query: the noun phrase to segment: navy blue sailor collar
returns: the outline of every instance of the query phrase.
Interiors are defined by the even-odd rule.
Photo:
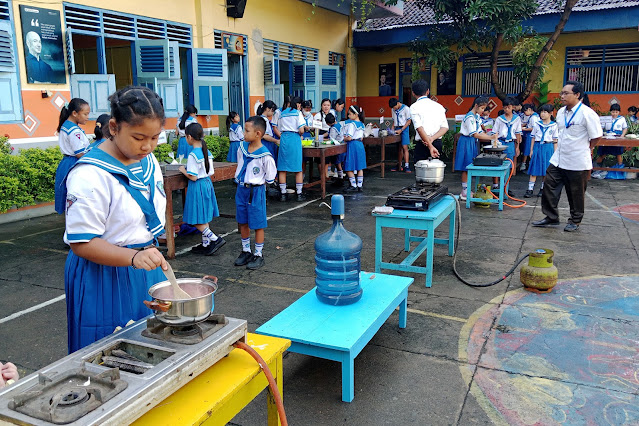
[[[142,191],[148,191],[153,179],[155,168],[154,162],[150,158],[153,154],[151,153],[139,162],[127,166],[104,151],[96,147],[83,156],[78,160],[78,164],[91,164],[113,174],[117,174],[126,178],[132,187]]]
[[[249,153],[248,149],[249,143],[247,142],[243,142],[245,143],[240,144],[240,148],[244,156],[252,158],[260,158],[269,155],[271,155],[270,152],[264,145],[255,151],[251,153]]]

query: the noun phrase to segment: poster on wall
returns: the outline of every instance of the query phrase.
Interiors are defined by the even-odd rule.
[[[396,84],[396,64],[395,63],[391,64],[379,64],[379,96],[395,96]]]
[[[447,71],[441,71],[438,73],[437,86],[437,95],[452,95],[456,94],[456,68],[454,67]]]
[[[27,75],[27,83],[41,83],[66,84],[65,65],[60,13],[59,11],[24,5],[20,5],[20,9]]]

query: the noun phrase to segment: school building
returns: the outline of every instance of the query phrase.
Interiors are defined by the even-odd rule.
[[[229,111],[237,111],[244,118],[253,114],[255,102],[271,98],[280,106],[285,94],[294,93],[313,101],[314,107],[323,98],[351,98],[355,96],[356,63],[352,43],[352,25],[356,18],[351,12],[350,2],[306,0],[280,0],[273,2],[234,0],[197,0],[192,2],[172,0],[136,1],[114,0],[106,3],[96,0],[83,0],[38,2],[14,0],[0,1],[0,135],[9,134],[13,146],[22,148],[55,144],[59,111],[71,98],[80,97],[90,102],[92,120],[109,111],[107,96],[116,90],[131,84],[145,85],[159,93],[163,99],[168,119],[165,128],[173,129],[186,104],[194,104],[200,113],[198,119],[204,127],[215,131]],[[401,7],[381,6],[374,13],[384,15],[401,12]],[[93,122],[83,127],[91,134]]]
[[[579,0],[563,32],[553,47],[558,55],[543,79],[549,82],[550,98],[557,97],[566,80],[578,80],[583,82],[591,100],[603,111],[608,111],[610,104],[619,103],[624,113],[630,105],[639,105],[639,0]],[[354,30],[354,45],[357,49],[357,101],[367,113],[367,117],[391,115],[388,105],[389,96],[379,96],[389,93],[410,105],[411,92],[412,54],[407,47],[410,42],[426,33],[429,26],[435,23],[433,11],[419,9],[412,0],[404,4],[404,15],[369,20],[366,29]],[[424,61],[419,61],[421,76],[430,83],[433,98],[446,107],[448,118],[467,113],[476,95],[493,94],[489,73],[489,52],[478,55],[464,55],[458,62],[456,67],[448,72],[439,72]],[[532,27],[538,34],[551,34],[560,18],[556,0],[539,0],[539,9],[531,19],[523,23],[524,27]],[[500,81],[509,94],[517,94],[523,84],[513,76],[513,67],[508,45],[499,54],[498,67]],[[498,98],[492,96],[493,106],[501,107]]]

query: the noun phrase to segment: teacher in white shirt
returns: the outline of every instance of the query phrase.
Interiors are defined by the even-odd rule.
[[[449,128],[445,113],[444,107],[428,98],[429,92],[429,84],[423,80],[418,80],[412,84],[412,94],[418,100],[410,106],[410,111],[412,123],[416,131],[414,158],[415,162],[429,158],[438,158],[442,145],[441,137],[447,132]]]
[[[543,219],[532,223],[533,226],[541,227],[559,225],[559,218],[558,205],[562,189],[564,185],[570,208],[570,219],[563,231],[573,232],[578,230],[584,214],[584,201],[587,184],[592,167],[591,150],[602,135],[602,130],[598,114],[589,107],[581,102],[585,94],[584,84],[574,81],[568,81],[561,91],[561,101],[564,106],[558,112],[556,121],[559,135],[557,148],[550,160],[550,164],[546,172],[542,200],[542,212],[547,216]]]

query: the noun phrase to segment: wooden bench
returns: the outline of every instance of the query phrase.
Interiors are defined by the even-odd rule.
[[[595,146],[621,146],[627,148],[635,147],[639,147],[639,139],[621,138],[608,139],[603,136],[596,144]],[[624,168],[624,169],[605,167],[593,167],[593,170],[615,171],[620,172],[639,172],[639,168]]]

